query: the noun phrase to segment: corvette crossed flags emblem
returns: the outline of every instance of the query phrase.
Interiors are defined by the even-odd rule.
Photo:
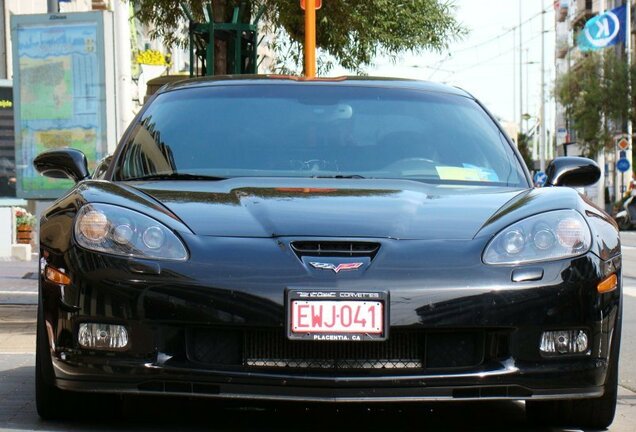
[[[313,267],[317,269],[327,270],[331,270],[338,274],[341,271],[348,271],[357,270],[365,264],[361,262],[346,263],[342,263],[337,265],[331,263],[313,262],[308,263]]]

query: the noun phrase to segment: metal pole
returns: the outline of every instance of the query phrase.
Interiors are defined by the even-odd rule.
[[[541,23],[541,63],[540,67],[541,71],[541,88],[540,95],[541,93],[540,114],[540,141],[539,145],[540,167],[540,171],[544,172],[546,163],[546,132],[545,128],[546,122],[545,115],[546,117],[545,102],[545,14],[545,10],[543,7],[543,0],[541,3],[542,10]]]
[[[517,64],[516,39],[516,28],[513,28],[513,74],[512,78],[513,86],[512,92],[513,98],[513,118],[512,120],[516,122],[517,118],[517,107],[516,78],[517,70],[516,72]],[[515,137],[515,141],[516,143],[519,137]],[[519,128],[519,134],[521,131]]]
[[[47,0],[47,12],[50,13],[59,13],[59,4],[58,0]]]
[[[621,194],[620,198],[622,199],[623,193],[624,188],[625,190],[625,173],[621,173]]]
[[[208,29],[209,41],[206,47],[205,70],[203,75],[207,76],[211,76],[217,74],[217,71],[215,66],[216,52],[216,43],[215,18],[213,7],[211,2],[207,4],[206,9],[208,13]],[[218,73],[221,74],[220,70]]]
[[[523,1],[519,0],[518,4],[519,12],[519,108],[520,112],[519,123],[519,129],[521,133],[523,130],[523,68],[522,64],[523,60],[523,50],[522,27],[522,2]]]
[[[316,0],[305,0],[305,44],[304,48],[305,52],[305,76],[308,78],[314,78],[316,75]]]
[[[632,63],[632,34],[631,36],[632,28],[632,0],[627,0],[626,22],[626,52],[628,68],[628,71],[631,71]],[[633,111],[632,100],[633,83],[631,81],[631,73],[628,73],[628,91],[630,107],[627,125],[627,131],[629,146],[629,151],[626,152],[629,161],[632,166],[633,160],[632,156],[633,148],[633,130],[632,115]],[[621,187],[621,199],[623,192],[626,172],[622,174],[623,183]],[[629,172],[629,182],[632,178],[631,174],[632,169]]]
[[[605,160],[606,162],[604,145],[599,152],[597,162],[600,168],[601,172],[600,180],[599,180],[597,188],[597,200],[596,200],[598,207],[604,210],[605,208],[605,186],[606,182],[605,175],[606,177]],[[605,0],[600,0],[600,8],[599,15],[605,12],[606,5]],[[605,126],[606,118],[603,115],[602,123],[604,128]]]
[[[526,130],[529,132],[531,128],[530,120],[527,116],[529,114],[529,98],[530,100],[529,91],[529,84],[530,80],[529,67],[530,63],[529,56],[529,48],[525,48],[525,78],[526,76],[525,83],[525,109],[523,109],[523,113],[526,117],[525,124],[526,122]]]

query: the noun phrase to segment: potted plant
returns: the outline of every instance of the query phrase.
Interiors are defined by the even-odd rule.
[[[160,51],[148,49],[147,50],[141,51],[136,55],[136,62],[140,65],[142,73],[146,81],[161,75],[170,65],[165,56]]]
[[[17,243],[22,244],[30,244],[32,239],[32,231],[36,221],[36,218],[29,212],[22,208],[16,208],[15,213],[17,232],[16,239]]]
[[[136,62],[141,67],[141,73],[138,78],[138,87],[140,103],[143,103],[147,90],[147,82],[160,76],[166,71],[170,64],[166,57],[160,52],[156,50],[148,49],[138,53],[135,58]]]

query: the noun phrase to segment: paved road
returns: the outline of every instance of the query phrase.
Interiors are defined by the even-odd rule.
[[[122,417],[112,418],[108,405],[100,407],[83,420],[71,423],[41,422],[35,414],[33,372],[34,321],[36,296],[35,280],[22,278],[25,274],[36,271],[37,263],[0,263],[0,430],[31,431],[89,430],[94,431],[121,430],[147,431],[198,430],[239,430],[244,431],[281,430],[287,431],[304,430],[353,430],[376,431],[384,430],[471,431],[538,431],[526,424],[523,404],[515,402],[459,403],[394,407],[389,410],[371,410],[353,407],[338,409],[326,407],[307,410],[301,407],[288,408],[272,407],[253,409],[230,407],[215,410],[209,402],[175,399],[127,399]],[[623,265],[625,296],[623,341],[621,353],[619,406],[616,419],[609,431],[616,432],[636,432],[636,231],[623,233]],[[2,338],[2,332],[11,326],[11,339]]]
[[[0,260],[0,305],[5,304],[37,304],[37,283],[34,278],[38,265],[36,258],[29,262],[13,261],[6,261]]]
[[[621,238],[622,240],[623,262],[624,294],[624,316],[620,362],[620,366],[619,381],[621,386],[636,393],[636,231],[622,232]],[[636,431],[636,417],[632,420],[634,425],[632,430]]]

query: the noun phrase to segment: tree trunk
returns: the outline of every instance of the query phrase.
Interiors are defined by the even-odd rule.
[[[223,75],[228,73],[227,68],[227,44],[225,41],[215,38],[214,43],[215,48],[214,75]],[[213,0],[213,13],[215,22],[227,22],[227,8],[229,0]]]

